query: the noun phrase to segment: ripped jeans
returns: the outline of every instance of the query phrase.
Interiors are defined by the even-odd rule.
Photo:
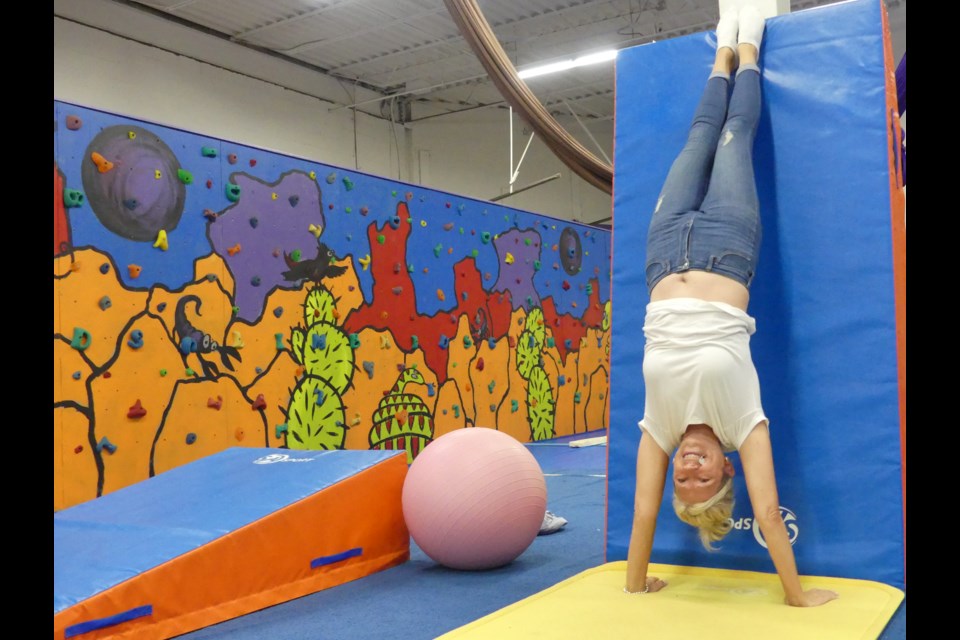
[[[753,144],[760,115],[761,102],[759,69],[754,65],[740,65],[728,105],[729,78],[714,74],[709,78],[691,126],[686,144],[672,165],[659,197],[649,228],[647,244],[646,277],[648,292],[665,276],[690,270],[714,272],[732,278],[749,288],[756,272],[762,233],[753,165]]]

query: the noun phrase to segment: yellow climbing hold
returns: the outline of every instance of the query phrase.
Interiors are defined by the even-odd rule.
[[[362,271],[367,271],[369,267],[371,260],[370,254],[365,255],[367,256],[357,259],[362,266]]]
[[[427,221],[422,219],[420,222],[420,226],[422,227],[426,227],[427,225]]]
[[[389,349],[390,347],[390,343],[386,335],[381,335],[380,338],[380,348],[383,349]]]
[[[244,343],[241,336],[240,331],[234,330],[232,334],[232,341],[231,346],[235,348],[240,349],[244,347]]]
[[[128,131],[128,138],[132,140],[136,138],[136,133],[133,131]]]
[[[312,179],[316,179],[316,172],[314,171],[310,171],[309,173],[309,177]]]
[[[513,255],[511,253],[507,252],[505,256],[504,260],[506,264],[513,264],[515,260]]]
[[[159,248],[164,251],[167,251],[169,247],[168,242],[167,235],[165,230],[161,229],[158,233],[157,239],[153,245],[154,248]]]
[[[162,174],[161,170],[157,169],[155,171],[155,179],[159,179],[158,180],[162,178]]]
[[[444,301],[445,299],[445,294],[443,290],[441,289],[437,289],[437,296],[440,301]]]
[[[272,200],[276,200],[278,199],[278,195],[276,192],[272,192],[271,194],[271,198]]]
[[[308,230],[317,238],[321,235],[323,230],[321,226],[313,224],[309,224]]]

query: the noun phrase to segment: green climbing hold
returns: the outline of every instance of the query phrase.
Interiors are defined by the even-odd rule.
[[[381,234],[380,233],[377,237],[377,242],[382,245],[385,243],[385,235]]]
[[[483,244],[488,244],[491,240],[491,236],[490,232],[485,231],[481,233],[481,240]]]
[[[295,262],[299,262],[301,258],[303,252],[299,249],[294,249],[290,254],[291,259],[295,261]]]
[[[192,174],[188,171],[184,169],[178,169],[177,174],[179,180],[183,183],[187,185],[192,184],[193,180]]]
[[[526,246],[530,246],[531,244],[531,240],[530,238],[526,238],[524,239],[524,243]]]
[[[230,183],[225,186],[225,192],[227,199],[233,202],[238,202],[240,198],[241,189],[239,185]]]
[[[473,249],[471,252],[471,256],[475,258],[478,257],[479,253],[480,252],[476,249]]]
[[[72,189],[63,189],[63,198],[65,207],[71,208],[83,206],[85,197],[82,191]]]
[[[541,261],[539,260],[534,260],[533,265],[535,271],[539,271],[541,268]]]
[[[161,369],[159,372],[161,377],[165,377],[167,374],[168,373],[166,369]]]
[[[82,351],[89,347],[92,337],[88,330],[78,327],[74,328],[73,337],[71,343],[72,348]]]
[[[344,177],[342,181],[347,191],[349,191],[353,189],[354,188],[354,184],[350,178],[348,177]]]
[[[434,248],[433,250],[435,257],[439,258],[442,252],[443,247],[442,244],[438,243]]]
[[[216,158],[218,154],[217,149],[213,147],[204,146],[201,150],[202,157]]]
[[[282,434],[288,432],[288,425],[286,424],[275,425],[275,437],[280,438]]]

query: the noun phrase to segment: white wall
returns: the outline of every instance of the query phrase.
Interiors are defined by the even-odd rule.
[[[379,117],[336,106],[368,100],[375,95],[304,68],[107,0],[54,0],[54,99],[60,100],[312,160],[413,183],[420,183],[421,165],[430,175],[423,185],[485,200],[504,191],[508,181],[509,147],[506,110],[493,108],[401,126]],[[562,179],[505,200],[502,204],[562,218],[591,221],[610,216],[610,197],[574,175],[540,143],[534,142],[523,165],[516,187],[560,171]],[[526,139],[519,139],[518,159]]]
[[[331,104],[300,92],[289,89],[69,21],[54,18],[54,99],[112,112],[309,159],[389,177],[398,178],[398,163],[390,122],[360,113],[355,120],[351,110],[329,111]],[[397,133],[403,145],[403,133]]]
[[[508,109],[491,107],[416,122],[412,128],[412,140],[418,161],[415,176],[425,185],[483,199],[489,199],[509,192],[511,166],[510,147],[510,115]],[[521,163],[520,159],[531,133],[514,114],[513,166],[521,168],[514,184],[514,191],[558,173],[562,177],[504,199],[500,203],[517,208],[542,212],[564,218],[591,222],[611,216],[612,201],[610,196],[585,182],[558,160],[536,135]],[[597,141],[612,140],[611,127],[606,124],[606,132],[591,131]],[[583,145],[599,156],[588,137],[582,133],[578,138]],[[561,122],[572,135],[579,124]],[[603,151],[611,156],[609,147]]]

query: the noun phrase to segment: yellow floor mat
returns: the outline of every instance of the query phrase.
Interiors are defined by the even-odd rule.
[[[442,640],[483,639],[497,640],[564,639],[590,640],[639,638],[661,640],[699,638],[711,639],[842,640],[877,639],[905,597],[903,591],[878,582],[828,577],[801,577],[803,587],[831,589],[841,597],[818,608],[799,608],[783,605],[783,592],[776,574],[652,564],[648,573],[668,581],[667,589],[652,595],[624,595],[626,561],[608,563],[580,573],[545,590],[441,636]]]

